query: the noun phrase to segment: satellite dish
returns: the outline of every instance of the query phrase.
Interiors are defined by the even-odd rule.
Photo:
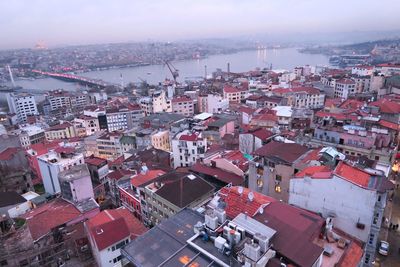
[[[238,188],[238,192],[241,196],[242,195],[244,190],[242,186],[239,186]]]
[[[254,193],[253,192],[249,192],[248,195],[248,197],[249,201],[253,201],[254,197]]]
[[[262,214],[263,214],[264,209],[262,208],[264,207],[260,207],[259,209],[259,213]]]

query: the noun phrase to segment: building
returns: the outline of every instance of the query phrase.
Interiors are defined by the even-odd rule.
[[[14,191],[7,191],[5,192],[1,192],[0,195],[0,215],[1,215],[3,219],[8,217],[9,218],[14,218],[24,213],[30,209],[30,208],[26,199],[21,195]]]
[[[85,222],[85,230],[88,236],[94,257],[99,267],[104,267],[123,266],[127,264],[126,260],[122,258],[120,251],[121,248],[147,231],[147,229],[124,208],[120,208],[112,210],[105,210],[99,213]]]
[[[249,91],[247,87],[246,88],[242,87],[234,87],[229,85],[225,85],[223,89],[223,98],[228,100],[229,103],[240,103],[245,100],[248,96]]]
[[[286,98],[287,105],[291,106],[295,108],[308,108],[312,109],[316,108],[320,108],[324,106],[325,98],[325,94],[318,89],[313,87],[294,87],[292,88],[278,88],[273,90],[272,93],[277,96],[280,96]]]
[[[154,92],[151,97],[144,97],[139,100],[139,103],[142,110],[145,116],[156,113],[168,112],[172,112],[172,108],[171,99],[167,98],[166,94],[164,90],[161,90]]]
[[[127,209],[137,218],[142,222],[142,214],[143,214],[141,202],[142,202],[144,191],[144,185],[154,180],[161,175],[165,174],[165,172],[161,170],[149,170],[146,165],[142,165],[141,172],[129,179],[123,180],[117,182],[120,196],[121,205]]]
[[[129,103],[125,104],[114,105],[106,108],[107,127],[110,132],[113,131],[130,129],[144,116],[142,111],[139,105],[134,105]]]
[[[100,127],[98,117],[82,116],[78,118],[76,118],[74,119],[74,123],[85,129],[85,135],[88,136],[92,135],[96,132],[100,131]]]
[[[353,95],[356,91],[356,82],[351,79],[347,78],[345,78],[337,80],[334,89],[334,97],[337,98],[347,99],[350,95]]]
[[[204,112],[213,114],[214,113],[219,113],[229,108],[229,100],[222,97],[223,96],[212,94],[200,94],[198,97],[198,105],[199,113],[204,113]]]
[[[297,165],[302,157],[306,156],[310,151],[310,149],[304,146],[294,143],[284,143],[273,141],[271,141],[254,152],[254,159],[250,162],[249,171],[249,188],[254,191],[267,195],[282,201],[287,202],[289,198],[289,190],[290,180],[299,168]]]
[[[50,141],[51,140],[55,140],[72,138],[77,136],[76,131],[74,125],[68,122],[63,122],[63,123],[53,126],[48,129],[46,129],[45,134],[46,140]]]
[[[173,164],[174,168],[183,167],[188,167],[194,164],[198,160],[204,157],[204,154],[207,150],[207,138],[202,137],[202,133],[195,132],[191,132],[187,130],[177,134],[172,140],[172,144]]]
[[[68,169],[59,173],[58,178],[60,184],[61,194],[64,199],[72,203],[78,203],[90,198],[94,198],[93,189],[91,178],[88,168],[86,164],[82,164],[78,165],[72,166]]]
[[[46,192],[50,194],[58,194],[61,190],[60,183],[58,177],[59,173],[68,169],[75,165],[79,165],[84,163],[84,157],[82,153],[76,152],[74,148],[70,147],[60,147],[38,157],[37,156],[40,171],[45,189]]]
[[[191,98],[187,97],[175,97],[177,98],[173,98],[171,102],[172,104],[172,112],[175,113],[180,114],[186,117],[192,117],[194,113],[194,102]]]
[[[107,132],[100,136],[96,139],[97,146],[97,150],[95,154],[95,156],[106,159],[115,159],[122,155],[121,147],[120,143],[120,139],[123,135],[117,132]]]
[[[106,159],[99,158],[92,156],[91,157],[85,158],[85,162],[88,168],[93,186],[94,196],[94,197],[98,203],[105,199],[106,193],[108,189],[107,178],[107,176],[109,172],[109,167]]]
[[[244,188],[238,187],[227,187],[221,189],[212,200],[196,211],[189,209],[184,209],[175,215],[163,221],[138,239],[130,243],[122,249],[121,253],[133,266],[178,266],[188,264],[195,266],[219,266],[223,267],[258,266],[265,266],[334,267],[358,267],[362,257],[362,247],[360,243],[335,229],[324,229],[324,219],[313,213],[280,202],[258,193],[254,193]],[[323,248],[328,248],[333,253],[326,255]],[[328,238],[333,235],[338,238],[339,242]],[[346,246],[340,245],[343,240],[347,240]]]
[[[30,171],[29,166],[24,150],[18,147],[9,147],[0,152],[0,181],[1,187],[0,191],[15,191],[20,194],[33,190],[33,184]]]
[[[213,195],[215,188],[199,176],[194,174],[173,171],[160,176],[141,186],[144,187],[143,197],[141,193],[141,204],[143,220],[149,225],[157,225],[162,221],[172,216],[185,208],[193,208],[203,203]]]
[[[159,131],[151,135],[151,144],[154,148],[166,151],[171,151],[170,137],[168,129],[163,131]]]
[[[33,95],[27,93],[23,93],[19,94],[18,94],[11,93],[7,94],[7,99],[9,110],[10,113],[14,113],[16,114],[18,123],[24,123],[27,121],[27,117],[31,115],[35,115],[39,114],[38,111],[35,99]]]
[[[67,109],[67,112],[76,113],[84,110],[90,102],[89,95],[75,92],[74,93],[61,90],[53,90],[48,93],[46,99],[49,103],[51,112],[52,111],[63,109]]]
[[[22,147],[26,148],[29,147],[34,144],[40,143],[45,141],[45,132],[41,127],[34,125],[25,125],[27,126],[20,127],[19,137],[20,141]]]
[[[296,174],[294,179],[291,179],[290,184],[289,203],[296,206],[321,214],[325,218],[331,218],[334,226],[337,227],[356,238],[366,243],[364,262],[364,266],[372,266],[377,248],[378,239],[387,199],[388,191],[394,188],[393,184],[385,177],[379,175],[371,169],[368,171],[357,168],[345,162],[341,161],[333,171],[324,166],[309,167]]]
[[[252,154],[253,152],[272,140],[272,138],[274,135],[272,132],[265,129],[258,128],[258,129],[251,130],[247,132],[239,134],[239,148],[242,153],[248,154]]]
[[[203,133],[204,137],[206,137],[209,142],[219,141],[227,134],[233,134],[235,129],[235,124],[234,120],[229,118],[219,117],[216,116],[209,119],[205,124],[207,128]]]

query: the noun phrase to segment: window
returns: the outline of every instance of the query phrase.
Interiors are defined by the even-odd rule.
[[[260,177],[258,180],[257,178],[257,185],[259,188],[263,187],[263,181]]]
[[[282,180],[282,176],[278,175],[276,175],[275,180],[281,182]]]
[[[275,188],[275,192],[280,193],[281,193],[281,189],[282,190],[279,181],[277,184],[276,182]]]
[[[379,160],[381,158],[379,156],[375,156],[375,160]]]
[[[374,234],[370,234],[369,240],[369,244],[371,244],[372,246],[374,238]]]
[[[119,256],[113,259],[113,263],[117,263],[118,262],[122,259],[122,255]]]

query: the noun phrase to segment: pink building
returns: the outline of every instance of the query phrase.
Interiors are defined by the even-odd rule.
[[[194,112],[194,103],[192,99],[188,97],[180,97],[176,98],[173,98],[172,101],[172,112],[175,113],[180,114],[184,116],[193,116]]]

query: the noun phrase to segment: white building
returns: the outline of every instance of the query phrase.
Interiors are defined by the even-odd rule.
[[[174,163],[174,168],[192,166],[195,162],[201,158],[204,158],[204,155],[207,149],[207,142],[206,138],[203,138],[201,133],[195,133],[185,130],[185,131],[178,133],[172,141],[172,151]]]
[[[366,243],[366,249],[364,261],[368,267],[374,259],[378,237],[381,226],[383,213],[386,205],[387,191],[393,188],[393,184],[385,177],[370,173],[352,166],[344,162],[340,162],[333,172],[324,166],[309,167],[296,174],[295,178],[290,180],[289,199],[288,203],[320,214],[325,218],[332,217],[334,226]]]
[[[349,96],[350,95],[355,93],[356,83],[352,79],[344,78],[343,79],[337,80],[334,89],[334,97],[337,98],[347,99]]]
[[[142,223],[133,217],[127,209],[123,208],[111,210],[104,210],[84,223],[86,232],[90,242],[93,255],[99,267],[107,267],[124,266],[129,262],[125,259],[123,259],[121,254],[120,249],[131,241],[131,240],[144,233],[146,229]]]
[[[276,106],[278,107],[274,107],[272,110],[276,111],[276,115],[278,118],[278,122],[279,126],[287,129],[288,128],[289,128],[291,121],[293,110],[291,106]]]
[[[45,141],[45,131],[41,127],[34,125],[28,125],[20,127],[19,132],[19,136],[20,142],[22,147],[26,148],[32,145],[33,144],[39,143]]]
[[[367,76],[372,75],[373,70],[374,68],[373,66],[363,65],[359,65],[352,67],[351,74],[361,76]]]
[[[37,115],[38,113],[37,107],[35,99],[33,95],[27,93],[23,93],[19,94],[10,93],[8,94],[7,95],[7,100],[10,113],[14,113],[17,115],[17,119],[18,123],[22,123],[27,121],[27,116],[33,115]]]
[[[62,171],[69,169],[72,166],[79,165],[84,163],[84,157],[82,153],[75,152],[75,149],[71,147],[60,147],[45,154],[38,157],[38,160],[40,171],[45,189],[46,193],[55,194],[61,191],[60,187],[60,183],[58,178],[58,174]]]
[[[188,97],[177,97],[172,99],[172,112],[175,113],[180,114],[184,116],[189,117],[193,116],[194,112],[194,103],[192,99]]]
[[[122,104],[122,105],[111,107],[106,109],[107,127],[109,131],[113,131],[131,129],[134,125],[134,123],[139,121],[139,119],[143,117],[143,112],[140,107],[140,106],[128,104]]]
[[[228,99],[224,99],[222,96],[218,95],[210,94],[206,94],[208,95],[199,95],[198,98],[198,108],[200,113],[206,112],[207,113],[217,113],[222,112],[227,109],[229,108],[229,101]]]

